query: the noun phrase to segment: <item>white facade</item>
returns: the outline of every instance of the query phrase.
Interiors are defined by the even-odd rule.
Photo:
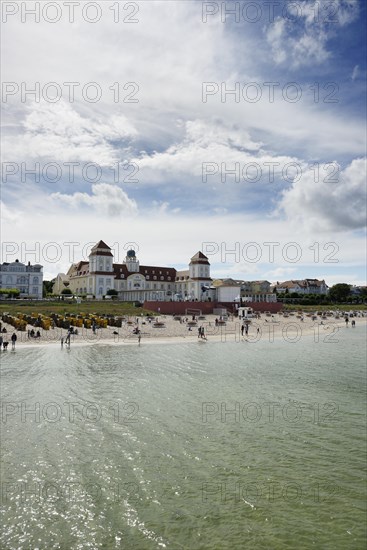
[[[310,279],[306,279],[302,280],[294,280],[286,281],[282,283],[278,283],[274,286],[279,294],[289,293],[310,294],[326,294],[329,289],[324,280]]]
[[[240,296],[241,288],[237,286],[226,286],[225,285],[217,287],[216,292],[216,297],[217,301],[222,302],[233,302],[235,301],[239,302]]]
[[[190,265],[184,277],[180,277],[175,268],[169,267],[145,266],[141,265],[134,250],[128,250],[124,263],[120,264],[114,264],[111,249],[106,243],[100,241],[93,247],[89,257],[89,261],[81,261],[70,266],[67,275],[60,274],[56,277],[54,285],[54,293],[61,293],[62,289],[69,287],[73,294],[80,295],[93,296],[97,299],[102,299],[111,288],[117,291],[119,299],[125,301],[168,301],[180,299],[190,299],[195,300],[208,299],[211,281],[210,276],[210,266],[207,258],[199,251],[191,260]]]
[[[42,299],[43,293],[43,277],[42,266],[38,264],[32,265],[29,262],[27,266],[17,260],[15,262],[9,263],[4,263],[0,265],[0,288],[5,289],[18,289],[20,292],[20,297],[29,297],[38,299]]]

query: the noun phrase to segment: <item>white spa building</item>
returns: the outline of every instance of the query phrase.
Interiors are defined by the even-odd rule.
[[[117,291],[119,299],[123,301],[143,301],[209,300],[213,300],[215,295],[215,289],[211,288],[210,265],[207,257],[202,252],[197,252],[191,259],[187,270],[179,271],[171,267],[149,266],[141,265],[134,250],[128,250],[124,263],[118,264],[113,262],[114,258],[110,247],[101,239],[92,249],[89,255],[89,261],[81,261],[71,265],[66,274],[60,273],[54,281],[53,294],[61,294],[63,289],[69,288],[73,294],[102,299],[112,289]]]

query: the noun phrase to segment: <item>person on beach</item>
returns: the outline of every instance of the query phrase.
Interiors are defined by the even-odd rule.
[[[0,349],[1,349],[3,342],[3,338],[0,334]]]
[[[12,350],[16,349],[15,348],[15,344],[17,340],[17,336],[16,333],[13,333],[11,337],[12,346]]]
[[[243,337],[244,333],[244,328],[245,328],[243,324],[242,323],[241,330],[241,334]]]
[[[139,330],[138,337],[138,344],[140,347],[141,337],[141,333]]]

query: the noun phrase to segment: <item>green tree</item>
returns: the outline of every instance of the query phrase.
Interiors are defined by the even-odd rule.
[[[330,300],[340,303],[345,302],[347,301],[350,294],[350,290],[351,286],[345,283],[340,283],[335,285],[334,285],[330,288],[329,292],[329,296]]]
[[[8,298],[11,298],[19,296],[20,292],[19,289],[13,288],[6,289],[4,288],[5,289],[0,289],[0,294],[6,294]]]
[[[118,291],[117,291],[114,289],[109,289],[106,294],[112,296],[116,296],[118,295]]]
[[[52,294],[53,286],[53,281],[43,281],[43,297],[48,296],[46,295]]]

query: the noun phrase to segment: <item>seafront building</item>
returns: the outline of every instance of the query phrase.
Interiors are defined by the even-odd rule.
[[[213,286],[216,290],[216,300],[222,302],[240,302],[259,302],[272,303],[277,301],[277,295],[270,289],[271,285],[269,281],[252,281],[236,280],[229,278],[225,279],[215,279],[213,282]]]
[[[236,280],[231,278],[211,279],[209,259],[200,250],[191,258],[186,270],[177,270],[173,267],[141,265],[136,253],[133,249],[127,251],[124,263],[114,263],[113,251],[102,239],[92,248],[87,261],[80,261],[71,265],[67,273],[59,273],[53,282],[53,294],[60,294],[68,287],[72,294],[100,300],[105,298],[111,290],[116,292],[119,300],[145,302],[187,302],[250,303],[272,304],[277,302],[277,294],[297,292],[304,294],[319,293],[326,293],[328,288],[324,281],[311,279],[288,281],[272,286],[270,282],[265,280],[252,281]]]
[[[308,294],[326,294],[329,289],[324,280],[312,279],[305,279],[303,280],[291,280],[280,283],[278,281],[275,286],[276,292],[279,294],[289,293]]]
[[[118,299],[125,301],[176,301],[183,300],[198,301],[211,299],[211,288],[210,265],[207,257],[199,251],[191,259],[187,271],[177,271],[174,267],[151,266],[141,265],[134,250],[128,250],[124,263],[120,264],[113,262],[113,255],[110,247],[101,240],[93,247],[89,256],[89,261],[81,261],[71,265],[66,275],[60,273],[54,281],[53,294],[60,294],[64,288],[69,288],[73,294],[102,299],[113,289],[118,293]]]
[[[26,265],[16,260],[13,262],[0,264],[0,289],[15,289],[19,290],[21,299],[23,297],[38,299],[42,299],[43,291],[43,266],[37,264],[31,265],[30,262]]]

